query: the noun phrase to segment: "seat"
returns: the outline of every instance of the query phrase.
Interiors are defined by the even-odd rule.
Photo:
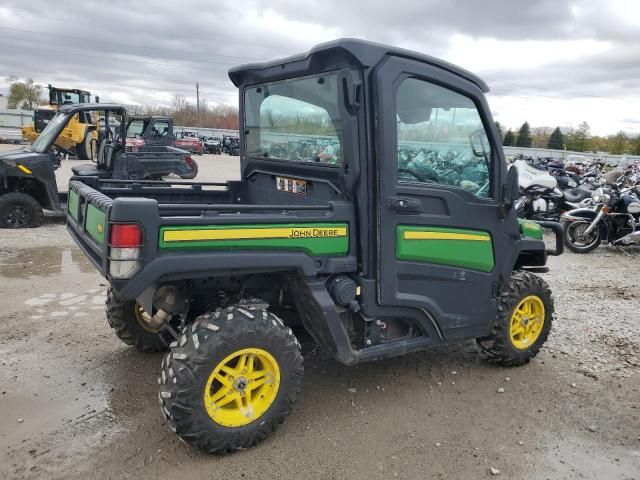
[[[83,176],[96,176],[102,179],[106,178],[110,178],[111,174],[109,171],[102,169],[97,168],[97,166],[93,164],[85,164],[81,165],[72,167],[72,171],[74,175]]]
[[[564,193],[564,200],[570,203],[575,203],[580,202],[585,199],[590,197],[592,193],[591,191],[579,188],[573,188],[575,189],[565,190]]]

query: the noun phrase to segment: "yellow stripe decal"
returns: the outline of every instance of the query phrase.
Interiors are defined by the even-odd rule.
[[[26,167],[22,165],[18,164],[17,163],[17,167],[22,171],[25,173],[30,174],[32,174],[32,171]]]
[[[469,234],[442,232],[416,231],[404,231],[404,240],[455,240],[478,241],[489,242],[491,240],[489,235]]]
[[[301,238],[326,238],[347,237],[347,227],[307,228],[282,227],[280,228],[242,228],[220,229],[175,230],[168,230],[163,232],[163,240],[167,242],[190,241],[229,240],[258,239],[278,239]]]

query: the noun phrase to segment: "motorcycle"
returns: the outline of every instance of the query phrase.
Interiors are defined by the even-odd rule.
[[[569,249],[576,253],[588,253],[598,247],[602,241],[619,246],[635,244],[640,244],[640,186],[621,188],[617,183],[608,188],[597,188],[592,195],[593,206],[586,208],[579,208],[564,213],[560,219],[563,226],[565,243]]]
[[[560,168],[552,167],[552,170],[547,170],[537,165],[518,158],[512,164],[511,168],[517,168],[522,196],[515,204],[516,212],[520,218],[542,221],[557,221],[562,213],[567,210],[589,206],[592,192],[584,188],[578,188],[578,183],[570,176]]]

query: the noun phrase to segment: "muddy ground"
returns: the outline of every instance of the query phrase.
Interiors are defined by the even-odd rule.
[[[66,234],[64,224],[50,219],[43,228],[0,233],[0,479],[152,478],[169,479],[241,478],[254,479],[460,479],[493,478],[490,468],[499,470],[498,479],[640,479],[640,289],[638,285],[640,249],[617,250],[604,247],[589,255],[568,254],[550,260],[552,272],[544,275],[555,293],[557,315],[548,345],[530,365],[509,370],[485,364],[472,342],[347,369],[325,356],[311,343],[304,344],[305,378],[302,393],[289,419],[271,438],[254,448],[225,456],[204,455],[178,440],[165,423],[158,408],[156,379],[162,355],[143,355],[119,342],[109,329],[104,316],[105,283]],[[227,158],[206,168],[202,178],[237,172],[237,160]],[[201,165],[217,159],[204,156]]]

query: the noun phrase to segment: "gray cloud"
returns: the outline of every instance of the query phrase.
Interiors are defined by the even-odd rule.
[[[622,22],[613,9],[596,1],[543,0],[523,2],[508,0],[463,0],[444,2],[436,0],[355,1],[319,0],[222,1],[158,2],[147,0],[136,2],[118,0],[103,3],[68,1],[54,8],[45,0],[20,1],[7,0],[0,7],[0,76],[32,76],[37,82],[70,85],[91,89],[105,100],[127,100],[139,103],[168,103],[174,91],[193,98],[196,82],[200,82],[202,95],[210,102],[236,103],[236,94],[226,75],[227,68],[236,64],[288,55],[310,48],[313,44],[340,36],[355,36],[401,46],[448,58],[453,36],[460,35],[476,39],[492,38],[502,42],[561,42],[592,40],[610,44],[605,53],[567,50],[563,61],[555,59],[542,66],[513,68],[509,58],[504,58],[477,72],[487,79],[495,95],[543,99],[566,98],[640,98],[640,46],[640,27]],[[488,58],[494,59],[492,52],[484,52]]]

